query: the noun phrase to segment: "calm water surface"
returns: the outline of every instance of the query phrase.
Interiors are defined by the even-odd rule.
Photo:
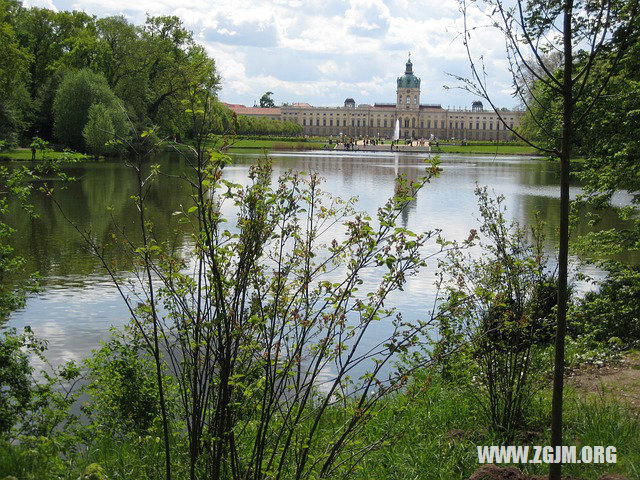
[[[49,339],[49,359],[54,365],[70,359],[81,360],[107,336],[110,326],[121,326],[129,320],[125,305],[96,259],[90,255],[83,241],[65,217],[46,196],[36,193],[33,200],[40,217],[32,220],[17,207],[12,208],[9,223],[16,226],[17,232],[14,242],[17,253],[26,258],[29,272],[39,272],[43,279],[41,293],[30,297],[25,308],[12,314],[8,325],[18,327],[30,325],[38,336]],[[505,195],[509,216],[523,224],[532,223],[536,210],[545,218],[548,247],[552,252],[557,236],[559,201],[558,165],[535,158],[526,157],[456,156],[441,156],[443,173],[423,189],[400,218],[403,225],[415,231],[441,229],[445,238],[461,240],[467,237],[470,229],[478,227],[478,215],[474,190],[477,185],[486,185],[496,193]],[[297,153],[273,152],[274,177],[290,169],[317,172],[326,179],[324,189],[342,198],[359,197],[358,209],[373,213],[394,193],[394,180],[397,174],[405,174],[409,179],[418,177],[424,170],[423,157],[397,154],[340,154],[325,152]],[[114,219],[135,235],[136,211],[129,197],[135,193],[135,177],[120,161],[77,165],[69,168],[69,173],[78,178],[77,182],[55,194],[67,217],[100,241],[107,239]],[[158,238],[171,240],[186,250],[189,246],[187,237],[173,234],[173,212],[190,203],[189,192],[178,180],[162,177],[148,197],[148,207]],[[435,266],[434,262],[419,275],[409,279],[406,288],[392,299],[406,319],[425,318],[432,307]],[[237,183],[246,183],[249,165],[257,160],[259,154],[235,156],[236,163],[226,169],[226,178]],[[161,159],[162,171],[178,175],[186,167],[182,161],[175,159]],[[386,326],[380,323],[374,335],[383,334]],[[125,264],[126,260],[114,254],[113,262]],[[586,231],[586,223],[578,226],[578,233]],[[572,196],[577,193],[579,187],[572,187]],[[592,268],[588,273],[599,274]]]

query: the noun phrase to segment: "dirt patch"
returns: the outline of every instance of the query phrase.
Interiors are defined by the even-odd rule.
[[[607,399],[614,399],[629,404],[635,411],[640,411],[640,352],[634,352],[625,356],[619,361],[600,367],[590,366],[581,368],[570,373],[566,384],[575,388],[589,397],[602,396]]]
[[[468,480],[546,480],[548,476],[532,475],[524,473],[514,467],[502,467],[495,465],[484,465],[475,471]],[[603,474],[598,480],[627,480],[626,477],[616,474]],[[579,477],[563,476],[562,480],[581,480]]]
[[[468,480],[545,480],[549,477],[545,476],[527,474],[514,467],[501,467],[497,465],[484,465],[475,471]],[[576,477],[563,476],[562,480],[582,480]]]

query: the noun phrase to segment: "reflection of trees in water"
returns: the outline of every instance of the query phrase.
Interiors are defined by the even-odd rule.
[[[407,228],[410,216],[415,213],[417,205],[417,197],[419,193],[413,193],[412,184],[422,177],[424,172],[421,169],[409,167],[399,167],[397,173],[403,180],[406,187],[410,189],[409,194],[414,198],[409,201],[401,213],[400,219],[403,228]],[[400,183],[396,183],[395,194],[403,193],[399,191],[401,187],[399,187]]]
[[[64,214],[58,209],[50,198],[38,190],[43,181],[35,182],[33,194],[30,199],[39,217],[31,218],[17,205],[11,205],[7,220],[16,230],[11,241],[18,254],[27,260],[26,270],[31,273],[37,271],[43,276],[87,275],[96,272],[100,267],[99,261],[87,251],[86,245],[64,215],[81,228],[91,232],[92,237],[102,244],[110,242],[115,220],[135,241],[138,234],[136,208],[130,197],[137,193],[134,173],[121,162],[89,163],[69,167],[65,172],[78,179],[65,187],[61,184],[54,184],[54,195]],[[182,236],[173,237],[177,219],[171,213],[189,203],[189,194],[183,183],[161,174],[149,192],[147,199],[148,217],[154,225],[153,231],[158,241],[173,239],[180,243]],[[171,175],[179,175],[184,169],[183,163],[176,161],[163,161],[161,171]],[[109,252],[115,264],[120,268],[127,268],[128,259],[124,258],[120,249],[116,247]]]
[[[348,187],[354,186],[359,178],[379,185],[392,185],[396,175],[404,175],[408,186],[424,175],[426,166],[423,157],[416,156],[408,157],[377,157],[353,155],[349,157],[335,156],[309,157],[297,157],[295,165],[305,171],[313,171],[326,178],[334,178],[338,177],[343,184]],[[416,196],[403,211],[400,218],[403,227],[407,227],[410,218],[415,212],[417,204]],[[377,206],[381,206],[391,196],[399,192],[391,190],[387,192],[380,192],[379,202]],[[276,162],[276,167],[286,170],[288,162]],[[324,185],[325,190],[333,191],[330,185]],[[359,195],[359,191],[353,191],[352,195]]]
[[[535,214],[539,211],[539,216],[544,222],[544,231],[547,245],[557,245],[559,226],[559,214],[560,202],[559,198],[544,196],[525,195],[519,197],[521,202],[520,223],[525,224],[532,224],[535,220]],[[610,207],[598,211],[591,206],[583,206],[576,212],[578,220],[572,225],[570,242],[574,242],[581,237],[589,233],[613,229],[620,231],[630,228],[634,222],[621,220],[614,208]],[[614,259],[627,263],[636,263],[640,261],[637,254],[625,253],[614,256]],[[600,215],[600,220],[594,225],[589,224],[590,217],[596,213]]]

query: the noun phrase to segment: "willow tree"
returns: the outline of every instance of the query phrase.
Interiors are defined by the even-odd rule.
[[[487,100],[505,127],[517,137],[539,151],[559,160],[561,168],[560,195],[560,224],[558,256],[558,302],[553,383],[551,442],[553,446],[562,445],[562,421],[565,342],[566,330],[570,198],[569,200],[570,161],[574,144],[574,131],[581,125],[600,98],[610,78],[616,71],[631,34],[638,10],[638,0],[565,0],[557,3],[540,0],[487,0],[480,2],[460,0],[464,24],[464,43],[471,69],[470,78],[458,77],[464,88]],[[482,57],[473,47],[476,30],[486,27],[496,29],[504,38],[514,92],[527,110],[528,121],[537,126],[542,134],[537,140],[529,138],[507,123],[493,101],[489,85],[490,78]],[[471,25],[472,7],[489,18],[489,25],[483,26]],[[607,73],[598,87],[589,82],[595,68],[604,69]],[[561,479],[561,462],[551,464],[549,479]],[[549,92],[551,96],[540,96],[541,91]]]

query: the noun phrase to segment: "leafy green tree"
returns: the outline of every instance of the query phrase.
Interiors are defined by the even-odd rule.
[[[544,115],[556,113],[557,127],[553,130],[547,129],[548,141],[532,142],[502,121],[503,125],[521,139],[537,149],[559,160],[561,169],[560,188],[560,226],[558,252],[558,310],[555,351],[551,430],[551,445],[562,446],[562,424],[565,340],[567,327],[569,227],[570,200],[569,195],[570,161],[575,151],[576,133],[578,127],[601,94],[616,66],[616,62],[606,64],[605,69],[608,73],[592,95],[589,87],[593,77],[593,66],[611,50],[613,38],[610,33],[615,32],[622,38],[627,38],[636,22],[638,1],[582,0],[565,0],[561,2],[547,2],[543,0],[518,0],[514,2],[499,0],[486,0],[483,5],[499,19],[491,18],[491,25],[505,36],[514,90],[526,107],[531,103],[538,103],[541,107],[533,122],[544,122]],[[468,25],[468,8],[472,3],[463,1],[464,40],[472,70],[472,80],[461,78],[467,88],[486,99],[501,120],[502,116],[492,101],[485,66],[481,57],[476,59],[472,53],[470,45],[473,41],[473,28]],[[554,93],[552,102],[539,101],[534,92],[538,82]],[[562,62],[557,70],[545,60],[545,54],[553,50],[562,52]],[[555,463],[550,466],[549,479],[559,480],[561,475],[561,463]]]
[[[85,145],[83,131],[89,117],[89,110],[93,104],[102,104],[109,112],[114,133],[119,136],[126,134],[127,124],[126,117],[118,99],[109,87],[104,77],[87,69],[68,72],[56,93],[53,106],[54,114],[54,126],[56,137],[64,144],[75,149],[83,149]]]
[[[30,55],[27,86],[30,99],[30,118],[31,124],[30,135],[37,135],[49,140],[53,139],[53,118],[52,109],[53,97],[58,84],[61,69],[67,66],[66,57],[74,48],[77,36],[85,37],[92,28],[93,18],[84,12],[59,12],[37,7],[28,8],[18,7],[15,11],[15,28],[21,45]],[[75,66],[80,67],[88,66],[87,62],[77,62]]]
[[[20,44],[13,25],[10,21],[10,17],[16,8],[14,3],[2,0],[0,4],[0,43],[2,47],[2,55],[0,55],[0,140],[15,142],[19,134],[24,130],[30,102],[26,88],[27,75],[30,58],[28,51]]]
[[[112,150],[106,143],[115,140],[115,132],[111,116],[111,111],[101,103],[94,103],[89,109],[87,122],[83,130],[83,135],[86,147],[96,156],[107,154]]]
[[[261,108],[271,108],[275,107],[275,104],[272,98],[273,92],[269,91],[262,95],[260,99],[259,104]]]
[[[215,91],[219,88],[219,80],[213,59],[208,56],[203,48],[195,43],[191,32],[184,28],[180,19],[174,16],[160,16],[158,17],[149,17],[142,29],[142,48],[145,54],[143,63],[146,92],[146,113],[151,123],[158,126],[162,134],[173,136],[182,135],[189,127],[185,122],[183,101],[189,97],[189,91],[193,86],[208,82]]]

